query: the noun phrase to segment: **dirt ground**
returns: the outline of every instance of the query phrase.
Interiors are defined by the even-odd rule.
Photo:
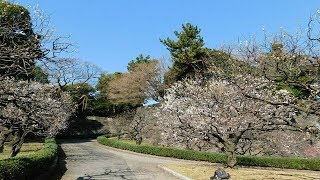
[[[274,180],[272,179],[281,180],[320,180],[320,171],[312,171],[298,170],[284,169],[262,168],[238,168],[236,169],[225,169],[231,176],[231,180]],[[216,165],[194,165],[172,164],[168,164],[164,166],[172,170],[190,178],[196,180],[207,180],[214,175],[214,171],[220,166]],[[219,167],[222,168],[224,167]]]

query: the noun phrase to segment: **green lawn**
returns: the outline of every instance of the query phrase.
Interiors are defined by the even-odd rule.
[[[21,156],[31,154],[39,150],[43,147],[43,143],[24,143],[21,149],[21,152],[16,156]],[[2,153],[0,153],[0,160],[4,159],[9,158],[10,152],[11,147],[9,145],[5,145],[4,150],[4,152]]]

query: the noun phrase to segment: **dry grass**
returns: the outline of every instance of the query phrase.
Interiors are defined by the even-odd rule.
[[[231,176],[232,180],[270,180],[274,179],[279,180],[316,180],[314,179],[320,180],[320,172],[318,171],[295,170],[287,169],[282,169],[260,168],[239,168],[235,169],[225,169]],[[214,171],[220,166],[212,165],[184,165],[170,164],[165,166],[174,171],[196,180],[208,180],[212,175],[213,177]]]
[[[16,156],[20,156],[33,153],[36,151],[40,150],[43,146],[43,143],[24,143],[19,154]],[[0,153],[0,160],[3,159],[4,159],[8,158],[10,154],[10,151],[11,147],[7,145],[4,148],[4,152],[2,153]]]

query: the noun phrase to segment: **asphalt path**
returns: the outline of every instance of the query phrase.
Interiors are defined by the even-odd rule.
[[[197,162],[154,156],[141,154],[108,147],[99,144],[94,140],[70,140],[68,141],[64,141],[60,144],[63,150],[64,158],[60,160],[59,164],[65,166],[64,170],[60,178],[63,180],[80,180],[95,179],[118,180],[122,180],[126,179],[131,180],[149,179],[166,180],[176,180],[178,178],[160,168],[159,166],[167,164],[192,164]]]

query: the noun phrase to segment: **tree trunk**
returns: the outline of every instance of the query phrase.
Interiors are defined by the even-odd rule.
[[[232,142],[229,141],[225,143],[225,151],[227,152],[225,152],[227,156],[227,167],[233,168],[237,163],[236,154],[236,144]]]
[[[136,134],[135,140],[137,145],[141,145],[142,141],[142,137],[139,133],[137,136]]]
[[[3,153],[4,147],[4,143],[6,138],[4,137],[3,136],[1,133],[0,138],[0,153]]]
[[[12,151],[10,156],[13,157],[15,157],[20,151],[25,138],[28,133],[29,132],[25,132],[21,133],[22,132],[17,132],[15,136],[15,139],[12,146]]]
[[[10,134],[11,133],[13,132],[9,130],[10,131],[4,131],[0,133],[0,153],[3,153],[4,148],[4,144],[7,138]]]

